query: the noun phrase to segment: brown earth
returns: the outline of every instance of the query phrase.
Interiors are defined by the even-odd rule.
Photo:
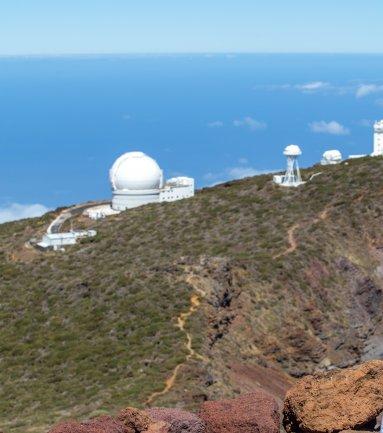
[[[249,393],[258,390],[264,390],[275,398],[282,409],[285,396],[288,389],[293,385],[294,381],[292,378],[282,371],[272,367],[266,367],[259,365],[247,365],[235,363],[230,366],[229,378],[234,387],[244,393]]]

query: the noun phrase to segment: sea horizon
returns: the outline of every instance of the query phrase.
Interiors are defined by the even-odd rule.
[[[372,123],[383,116],[383,81],[380,75],[383,65],[382,54],[332,53],[211,53],[135,53],[31,55],[0,56],[0,148],[2,152],[0,163],[0,207],[16,204],[40,204],[50,208],[111,196],[107,170],[119,155],[130,150],[140,150],[155,158],[163,169],[167,178],[177,175],[194,176],[198,188],[241,177],[283,169],[286,163],[282,153],[286,144],[297,143],[302,149],[301,166],[306,167],[319,161],[325,150],[339,149],[345,158],[351,154],[367,154],[372,152]]]

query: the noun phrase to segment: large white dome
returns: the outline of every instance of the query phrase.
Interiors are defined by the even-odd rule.
[[[144,190],[154,190],[162,187],[162,171],[156,161],[142,152],[128,152],[118,158],[113,165],[110,171],[110,180],[114,191],[125,190],[135,191]]]

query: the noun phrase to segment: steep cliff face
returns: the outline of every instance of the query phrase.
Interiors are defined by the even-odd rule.
[[[304,374],[379,356],[382,350],[380,312],[382,308],[383,268],[383,188],[380,174],[383,168],[383,158],[353,161],[339,166],[320,168],[323,173],[298,189],[282,189],[273,184],[269,175],[232,182],[199,192],[195,198],[175,203],[145,206],[94,224],[99,234],[62,254],[36,252],[24,244],[29,238],[42,232],[53,216],[0,226],[0,345],[0,424],[8,431],[35,431],[69,415],[79,417],[128,405],[169,405],[175,403],[191,408],[206,399],[226,397],[261,387],[280,399],[295,378]],[[78,217],[73,224],[86,227],[92,223]],[[320,169],[314,167],[306,172],[306,177]]]

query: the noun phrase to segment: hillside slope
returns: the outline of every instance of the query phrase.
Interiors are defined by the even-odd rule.
[[[91,416],[104,410],[112,411],[129,404],[140,406],[176,404],[192,408],[202,400],[231,395],[260,386],[280,398],[295,377],[319,369],[350,365],[359,360],[378,356],[383,345],[380,337],[383,277],[383,207],[382,158],[367,158],[332,167],[315,167],[305,172],[304,177],[322,170],[311,182],[297,189],[284,189],[273,184],[269,175],[231,182],[201,191],[192,199],[173,203],[150,205],[132,210],[96,223],[79,218],[74,225],[96,227],[99,235],[61,253],[41,253],[30,249],[24,242],[42,233],[56,213],[37,219],[0,225],[0,426],[7,432],[43,432],[57,420],[69,417]]]

